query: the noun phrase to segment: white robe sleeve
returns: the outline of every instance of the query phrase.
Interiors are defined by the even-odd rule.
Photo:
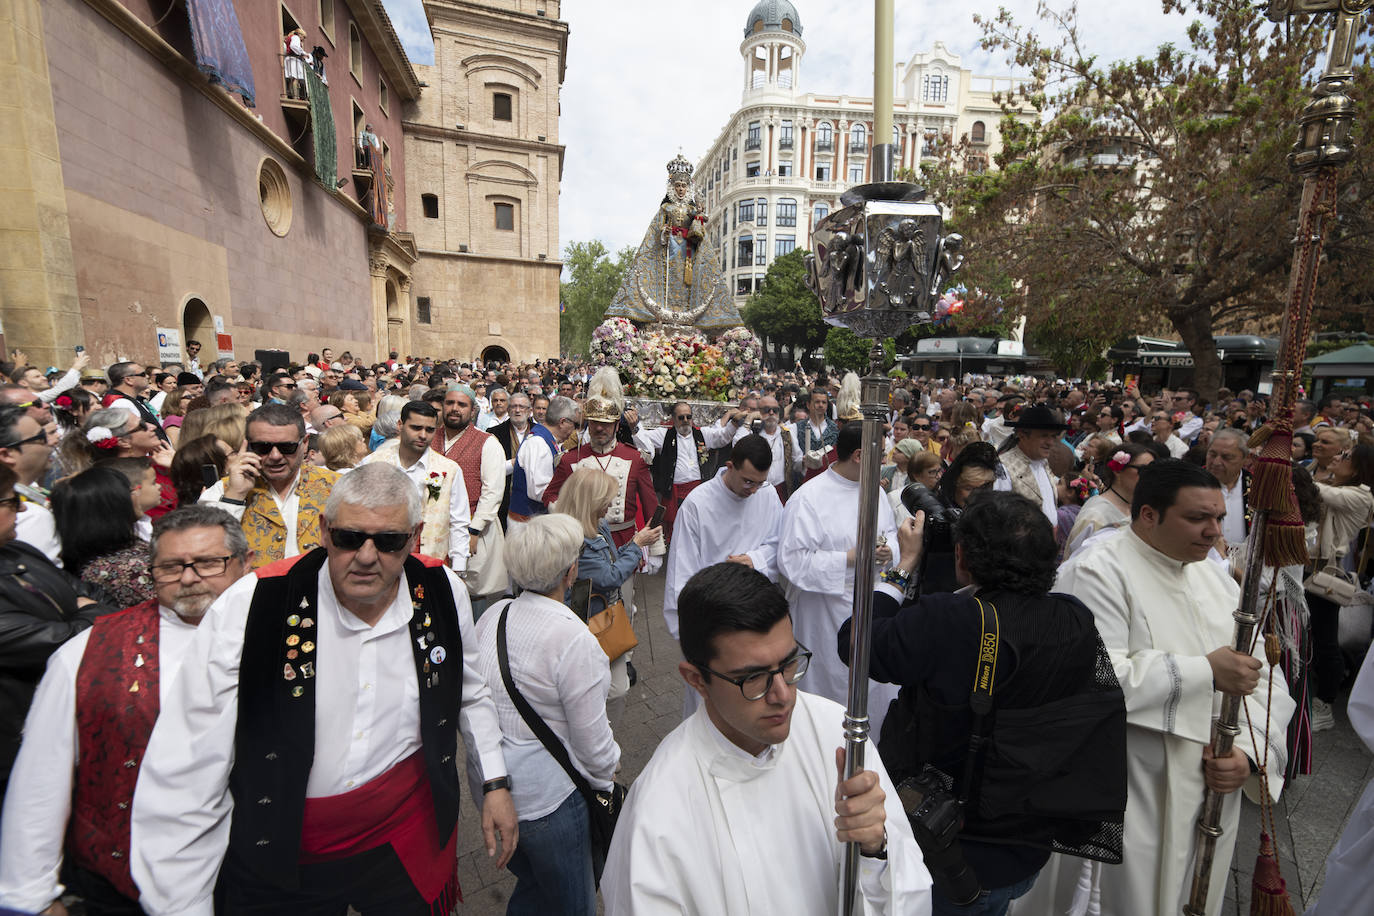
[[[10,774],[0,826],[0,906],[39,914],[62,895],[64,888],[59,879],[63,858],[78,751],[76,716],[76,677],[90,633],[87,629],[55,651],[38,686],[24,726],[23,741]]]
[[[767,523],[760,532],[763,538],[757,546],[747,551],[754,569],[764,574],[773,582],[778,582],[778,546],[782,531],[783,510],[772,487],[765,487],[751,496],[749,500],[768,500],[776,505],[766,517]]]
[[[131,872],[141,894],[139,903],[152,916],[213,916],[213,890],[228,843],[232,804],[228,781],[234,758],[239,672],[247,617],[257,579],[249,575],[225,591],[208,611],[191,642],[178,678],[179,685],[162,707],[147,748],[135,792],[131,828]]]
[[[674,522],[674,535],[668,551],[664,588],[663,613],[667,629],[672,638],[679,639],[678,597],[687,580],[705,565],[701,557],[702,535],[698,500],[688,499],[681,506]]]
[[[517,462],[525,472],[528,498],[534,502],[541,502],[544,493],[554,475],[554,461],[547,445],[537,436],[531,435],[522,445],[517,456]]]
[[[647,429],[641,424],[632,437],[635,445],[639,450],[652,456],[657,453],[662,446],[666,435],[670,428],[661,426]]]
[[[481,488],[476,506],[471,515],[470,527],[484,532],[490,524],[496,523],[504,491],[504,475],[502,471],[505,462],[504,451],[496,438],[492,436],[484,442],[480,462]]]
[[[738,428],[734,421],[724,425],[712,424],[701,427],[704,443],[708,449],[717,449],[728,446],[733,442],[735,433]]]
[[[1186,656],[1151,648],[1132,648],[1131,632],[1135,597],[1126,593],[1126,579],[1107,570],[1100,551],[1083,555],[1084,562],[1067,564],[1061,568],[1055,589],[1076,596],[1093,612],[1096,625],[1125,696],[1128,723],[1139,728],[1173,735],[1202,744],[1210,742],[1213,701],[1212,670],[1206,656]]]
[[[465,480],[461,468],[455,468],[453,480],[450,485],[449,540],[449,558],[453,571],[461,572],[466,571],[470,554],[468,529],[470,522],[470,514]]]
[[[825,520],[813,512],[808,500],[794,496],[785,511],[777,551],[778,571],[794,588],[823,595],[842,596],[853,590],[845,584],[848,565],[846,550],[827,549],[823,544],[824,531],[822,525]]]

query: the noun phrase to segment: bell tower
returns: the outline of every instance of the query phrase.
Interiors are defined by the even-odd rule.
[[[802,27],[796,8],[790,0],[759,0],[748,16],[740,49],[744,64],[743,96],[746,103],[757,100],[760,95],[791,98],[798,94],[800,82],[800,63],[806,47],[801,37]]]

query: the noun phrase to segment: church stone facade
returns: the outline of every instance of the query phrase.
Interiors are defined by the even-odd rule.
[[[411,292],[415,306],[414,352],[487,360],[528,360],[558,355],[560,257],[558,207],[564,148],[559,142],[559,92],[565,74],[568,28],[560,19],[559,0],[425,0],[435,48],[435,65],[415,67],[424,89],[404,122],[407,169],[405,197],[419,256]]]

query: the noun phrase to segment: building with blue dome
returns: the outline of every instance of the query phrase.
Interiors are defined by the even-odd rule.
[[[809,248],[811,226],[837,207],[840,193],[846,188],[872,180],[873,98],[803,90],[801,67],[806,50],[801,14],[792,0],[759,0],[748,13],[739,50],[742,58],[741,103],[696,168],[697,195],[709,211],[708,235],[722,256],[722,268],[740,307],[757,288],[773,259],[798,247]],[[969,137],[965,168],[978,171],[989,169],[1001,145],[998,126],[1003,114],[993,94],[1016,88],[1018,78],[973,74],[943,42],[935,41],[929,50],[915,52],[893,73],[895,168],[919,172],[923,162],[935,160],[944,145]],[[844,35],[826,36],[828,44],[844,41]]]

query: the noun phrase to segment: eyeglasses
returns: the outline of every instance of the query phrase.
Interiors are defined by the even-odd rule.
[[[148,374],[146,369],[136,373],[130,373],[125,376],[125,378],[146,378]]]
[[[12,495],[8,497],[0,498],[0,508],[3,508],[18,512],[21,508],[22,500],[18,495]]]
[[[685,415],[678,415],[674,418],[676,422],[690,422],[693,418],[693,414],[687,414]]]
[[[185,563],[174,562],[154,564],[151,568],[152,576],[155,582],[170,583],[181,579],[185,570],[189,568],[200,578],[208,578],[223,574],[227,569],[227,565],[232,556],[199,558]]]
[[[797,651],[781,665],[776,668],[755,672],[743,677],[735,677],[717,672],[707,666],[697,666],[713,675],[738,686],[745,699],[749,701],[756,701],[763,698],[767,693],[775,675],[781,675],[785,684],[791,685],[797,683],[807,671],[812,653],[797,642]]]
[[[768,406],[764,406],[759,408],[762,413],[767,414],[776,414],[780,411],[778,407]]]
[[[300,440],[280,442],[248,441],[248,448],[254,453],[260,456],[266,457],[275,449],[279,451],[281,455],[288,456],[296,453],[300,445]]]
[[[27,444],[41,442],[46,442],[47,433],[41,429],[39,433],[27,438],[10,443],[0,444],[0,448],[21,448]]]
[[[391,531],[375,532],[367,532],[349,529],[330,529],[328,534],[335,547],[347,551],[359,551],[367,541],[371,540],[378,551],[385,553],[397,553],[405,550],[411,540],[411,532],[406,531],[400,532]]]
[[[740,481],[743,487],[747,490],[755,490],[762,487],[767,483],[766,479],[757,481],[742,477],[740,477]]]
[[[279,383],[278,387],[284,387],[288,389],[295,389],[298,387],[296,383],[292,382],[286,382],[284,383]]]
[[[928,423],[923,424],[919,423],[917,424],[913,424],[911,428],[915,430],[919,430],[928,431],[933,428],[932,424]]]
[[[937,442],[948,442],[951,437],[947,434],[942,434],[935,437]]]

